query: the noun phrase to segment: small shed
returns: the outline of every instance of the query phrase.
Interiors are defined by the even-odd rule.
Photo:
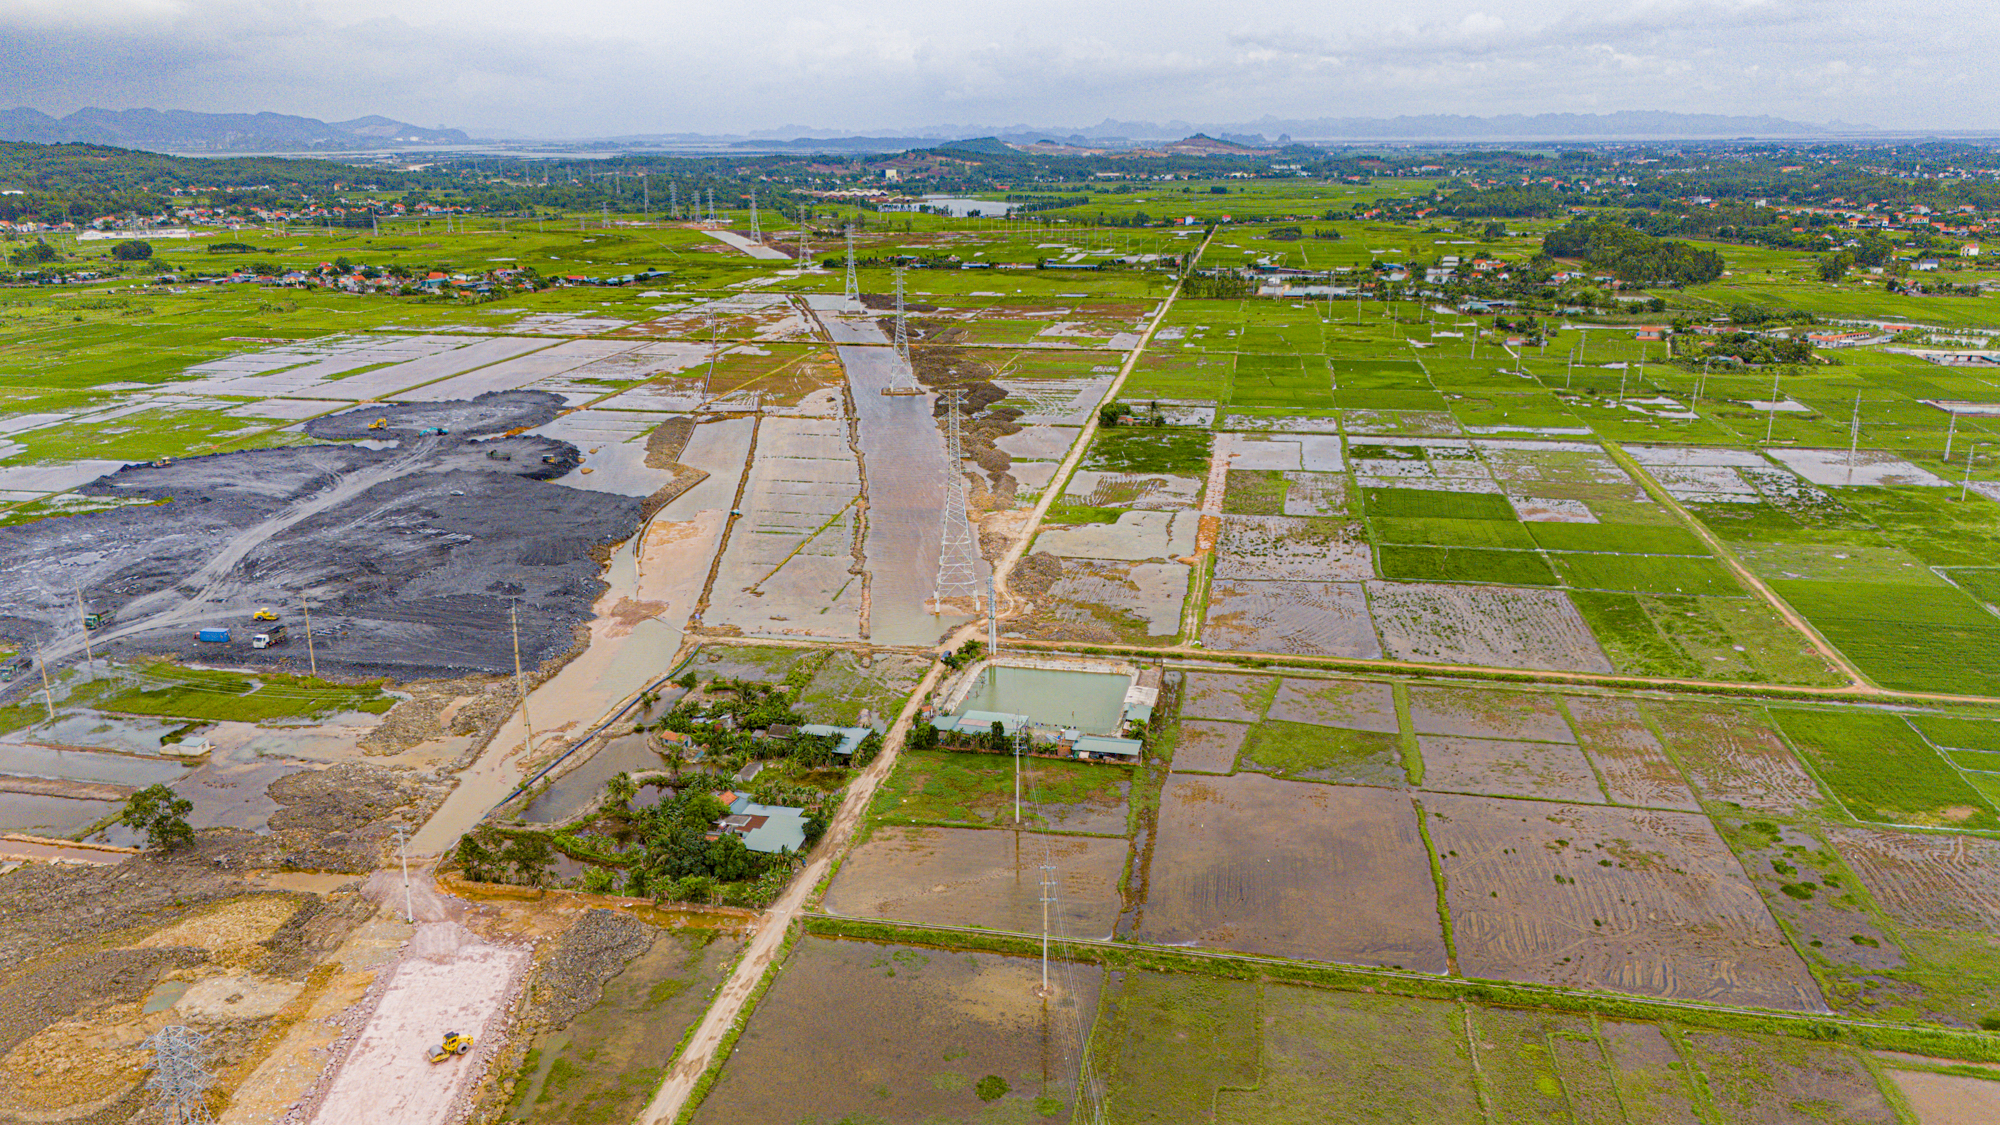
[[[826,724],[809,724],[798,728],[798,732],[803,734],[824,737],[835,737],[840,740],[834,749],[834,754],[842,756],[851,756],[868,736],[874,732],[872,728],[864,726],[848,727],[838,727]]]
[[[1082,759],[1131,762],[1137,761],[1143,749],[1143,743],[1139,740],[1100,736],[1083,736],[1074,741],[1075,756]]]

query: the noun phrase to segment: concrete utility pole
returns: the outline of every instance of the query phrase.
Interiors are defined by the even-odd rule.
[[[316,680],[317,676],[316,663],[316,653],[310,618],[310,604],[302,595],[302,608],[304,616],[306,638],[309,656],[309,663],[310,673]]]
[[[1769,444],[1772,440],[1774,429],[1775,414],[1779,403],[1779,369],[1773,368],[1773,380],[1772,396],[1767,416],[1767,431],[1765,443]]]
[[[1953,440],[1955,433],[1956,410],[1950,412],[1948,427],[1947,439],[1944,449],[1943,458],[1947,463],[1950,459]]]
[[[45,703],[49,720],[53,721],[55,717],[52,699],[52,693],[48,676],[46,661],[43,656],[41,646],[37,643],[35,660],[40,672],[44,690]],[[1970,462],[1968,458],[1968,476],[1970,469]]]
[[[1042,976],[1041,995],[1046,998],[1050,993],[1048,969],[1050,927],[1049,922],[1049,907],[1054,899],[1053,895],[1056,884],[1053,864],[1042,864],[1041,896],[1042,910],[1042,945],[1041,968]]]
[[[1858,449],[1860,393],[1856,393],[1850,428],[1851,432],[1850,449],[1847,461],[1847,470],[1848,482],[1851,486],[1856,456]]]
[[[512,632],[516,680],[525,731],[524,754],[532,752],[533,747],[532,724],[529,714],[527,693],[523,676],[519,644],[517,607],[510,605],[510,628]]]
[[[414,919],[411,888],[409,878],[407,855],[407,834],[405,826],[399,823],[394,826],[395,839],[401,861],[406,907],[406,922],[413,925]]]
[[[94,680],[94,656],[90,642],[90,630],[88,616],[81,594],[79,585],[73,580],[73,590],[75,591],[80,625],[83,629],[83,639],[86,650],[86,671],[87,679]]]
[[[1969,480],[1973,465],[1973,456],[1977,446],[1976,442],[1968,449],[1965,470],[1962,479],[1960,499],[1962,503],[1966,499],[1969,486]],[[46,684],[46,673],[44,673],[45,682]]]

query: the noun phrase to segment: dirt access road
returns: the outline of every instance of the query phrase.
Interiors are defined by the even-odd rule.
[[[676,1120],[701,1077],[715,1061],[724,1039],[742,1016],[751,997],[783,948],[787,932],[838,856],[845,852],[872,801],[874,791],[893,769],[901,747],[924,698],[934,689],[945,667],[934,663],[893,724],[880,754],[854,783],[840,812],[804,869],[798,874],[785,894],[766,912],[736,967],[721,988],[658,1092],[638,1118],[640,1125],[664,1125]]]

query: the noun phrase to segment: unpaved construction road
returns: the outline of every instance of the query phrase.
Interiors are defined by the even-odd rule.
[[[46,661],[59,664],[85,653],[78,604],[114,614],[111,623],[88,638],[98,656],[159,654],[235,664],[306,666],[301,601],[312,603],[315,653],[321,669],[409,678],[513,670],[509,609],[518,608],[523,661],[533,664],[567,651],[603,585],[599,575],[604,550],[634,534],[643,501],[546,483],[576,467],[579,452],[567,443],[531,436],[477,438],[544,423],[560,409],[561,399],[541,392],[501,392],[469,401],[370,407],[310,423],[313,436],[374,441],[255,450],[122,469],[83,488],[90,495],[124,497],[135,506],[0,528],[0,637],[43,648]],[[266,605],[280,612],[294,635],[286,647],[252,650],[253,612]],[[197,643],[194,631],[207,625],[232,628],[228,644]]]

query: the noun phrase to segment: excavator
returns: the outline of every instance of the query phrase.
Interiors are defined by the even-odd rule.
[[[378,418],[368,424],[367,429],[372,431],[381,430],[386,427],[386,418]]]
[[[455,1031],[447,1031],[439,1044],[429,1047],[427,1051],[427,1060],[433,1064],[442,1062],[454,1056],[465,1054],[473,1045],[473,1038]]]

